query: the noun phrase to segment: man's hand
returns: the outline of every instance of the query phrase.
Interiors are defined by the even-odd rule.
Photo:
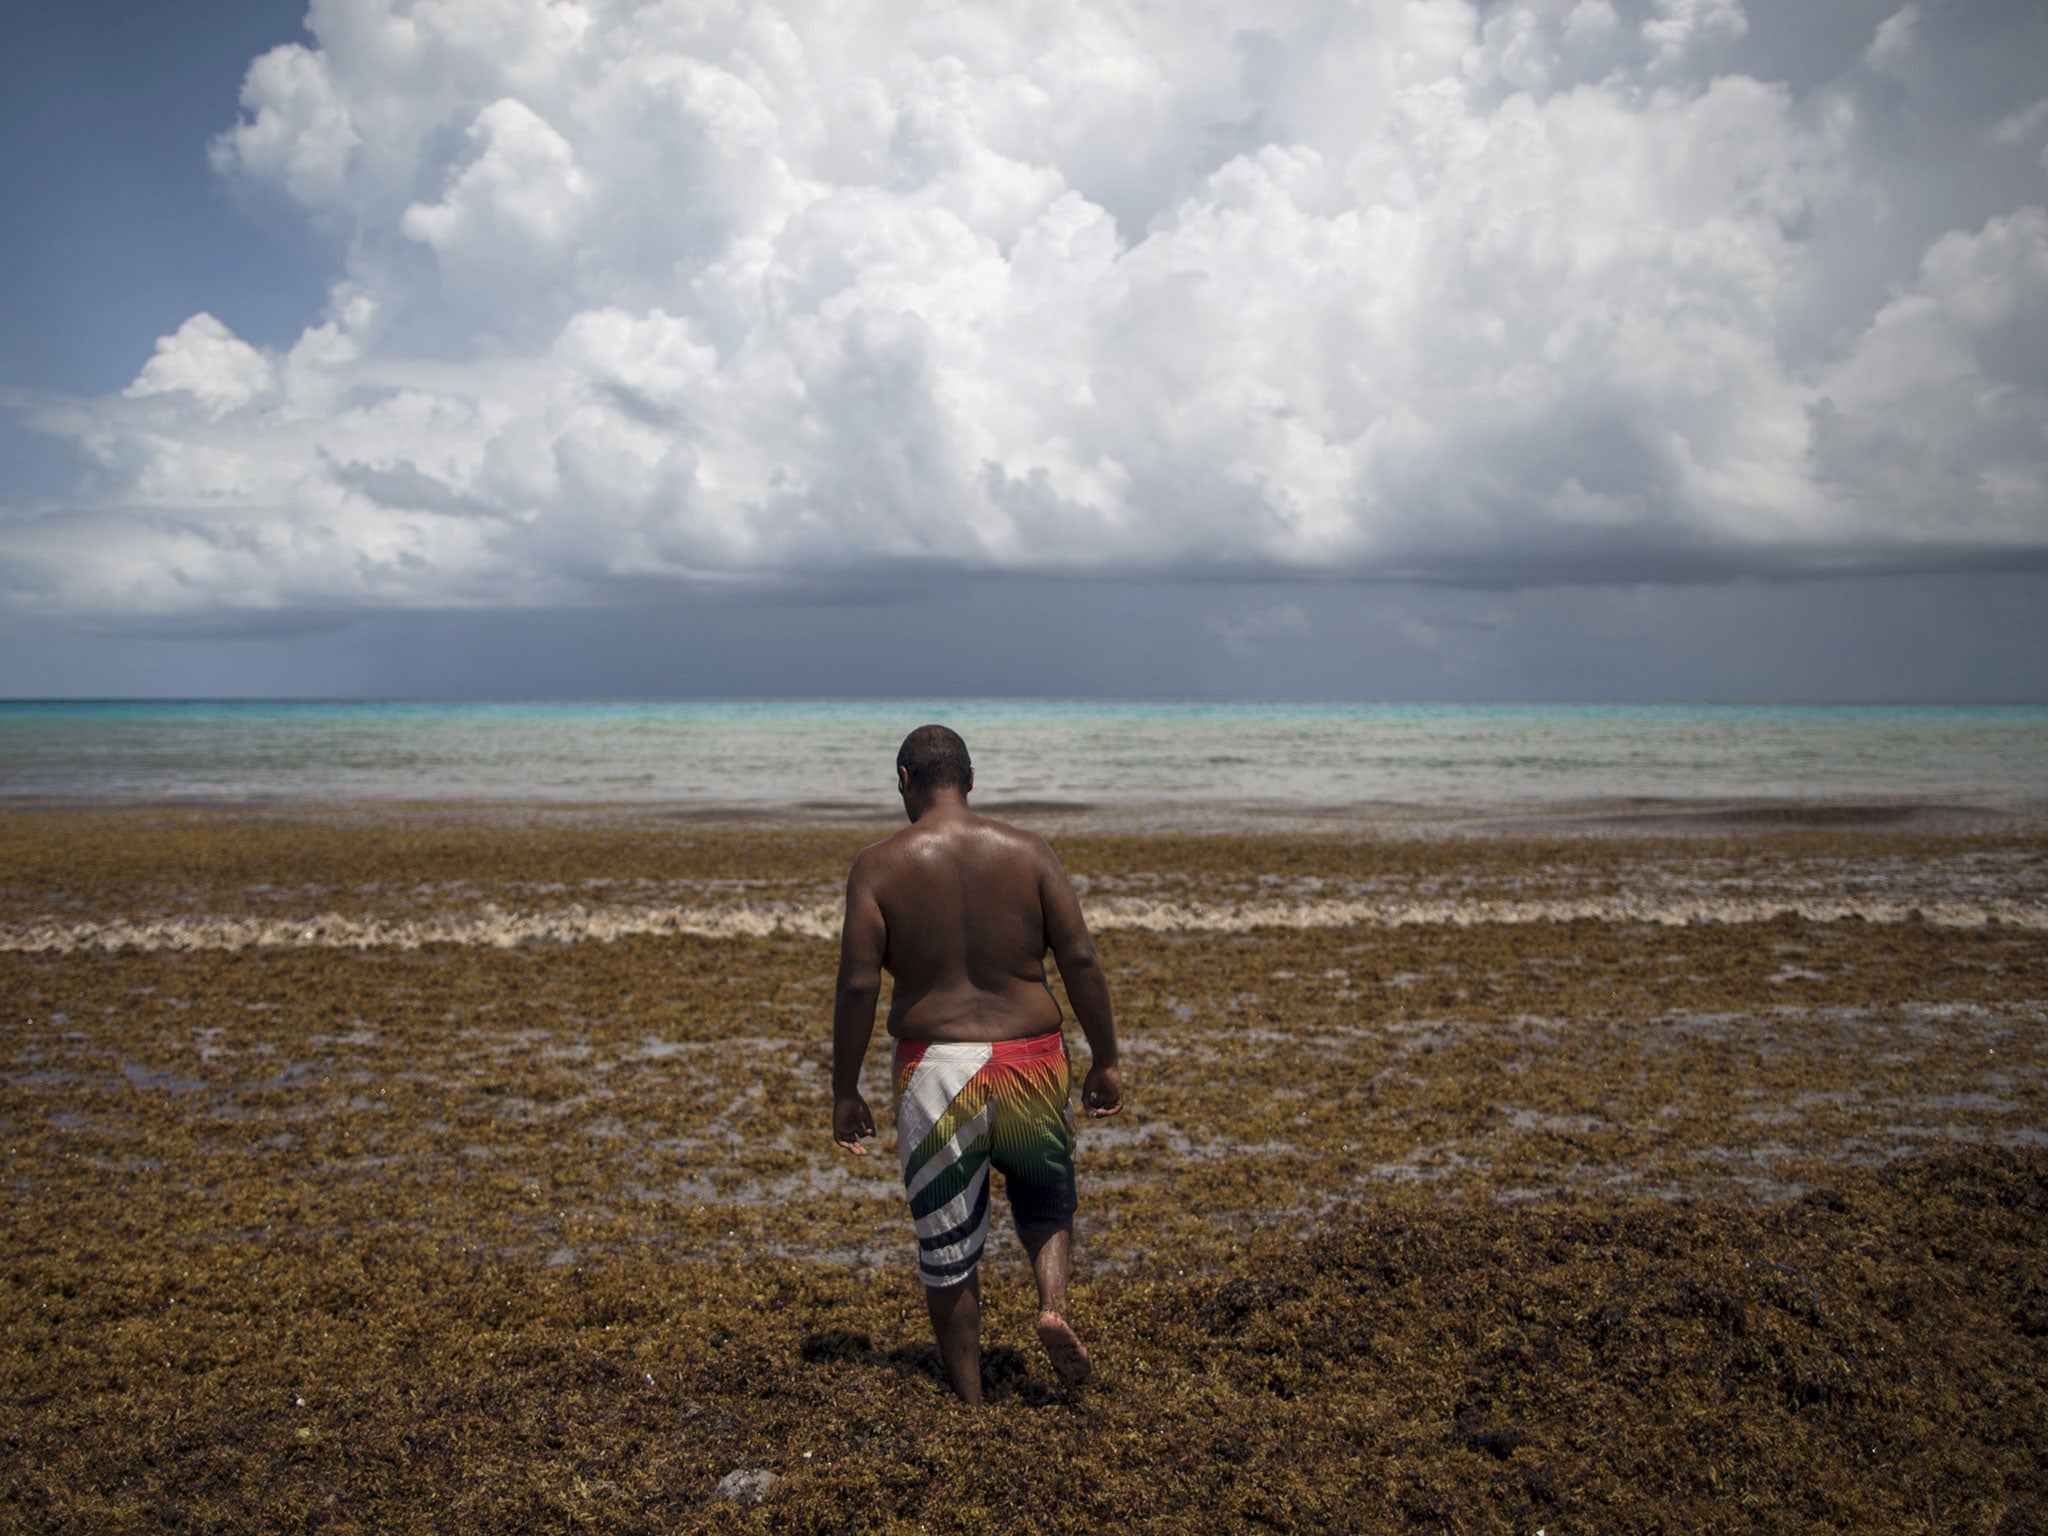
[[[1086,1076],[1082,1093],[1083,1102],[1092,1117],[1099,1118],[1117,1114],[1123,1107],[1123,1090],[1118,1069],[1115,1065],[1092,1064]]]
[[[873,1135],[875,1130],[873,1118],[864,1097],[856,1093],[848,1097],[835,1098],[833,1114],[833,1136],[837,1144],[857,1156],[868,1156],[868,1149],[860,1143],[860,1138]]]

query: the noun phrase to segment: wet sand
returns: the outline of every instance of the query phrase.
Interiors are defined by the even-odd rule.
[[[912,1276],[889,1135],[865,1163],[838,1157],[825,1134],[835,896],[851,853],[891,824],[820,815],[785,823],[624,810],[244,807],[18,808],[0,815],[1,1121],[7,1152],[0,1510],[25,1529],[986,1529],[1425,1529],[2036,1530],[2047,1517],[2048,839],[2032,824],[1724,806],[1418,828],[1417,818],[1180,827],[1044,812],[1100,935],[1124,1030],[1130,1112],[1083,1128],[1078,1320],[1098,1377],[1070,1398],[1037,1352],[1024,1262],[1002,1218],[987,1261],[989,1414],[972,1426],[946,1404]],[[866,1073],[872,1100],[887,1092],[879,1042]]]

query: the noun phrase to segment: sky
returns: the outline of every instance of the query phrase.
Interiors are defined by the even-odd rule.
[[[2048,11],[2034,4],[1585,0],[767,5],[747,0],[172,0],[148,7],[24,0],[0,81],[0,194],[17,234],[0,247],[0,696],[994,695],[1440,699],[2046,700],[2048,680]]]

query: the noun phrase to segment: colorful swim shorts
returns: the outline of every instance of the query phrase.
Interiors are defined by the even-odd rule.
[[[897,1041],[894,1050],[896,1120],[903,1175],[918,1238],[920,1280],[928,1287],[943,1289],[966,1281],[979,1261],[989,1227],[989,1164],[1004,1174],[1014,1217],[1021,1226],[1067,1222],[1076,1210],[1069,1066],[1062,1033],[1054,1031],[1036,1037],[995,1042]]]

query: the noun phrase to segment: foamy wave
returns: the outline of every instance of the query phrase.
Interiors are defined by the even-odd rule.
[[[307,917],[211,915],[103,921],[37,921],[0,926],[0,952],[215,950],[257,947],[414,948],[436,944],[510,947],[529,942],[578,943],[644,936],[836,939],[841,912],[837,904],[739,901],[712,905],[566,906],[522,911],[488,906],[426,917],[387,918],[330,913]],[[1094,929],[1186,933],[1373,927],[1511,925],[1579,921],[1680,925],[1758,922],[1786,916],[1821,922],[1856,919],[1879,924],[1920,923],[1970,929],[1994,923],[2029,930],[2048,930],[2048,904],[2015,900],[1977,903],[1750,898],[1646,899],[1620,895],[1563,900],[1485,901],[1294,900],[1205,902],[1113,897],[1090,903],[1089,918]]]

